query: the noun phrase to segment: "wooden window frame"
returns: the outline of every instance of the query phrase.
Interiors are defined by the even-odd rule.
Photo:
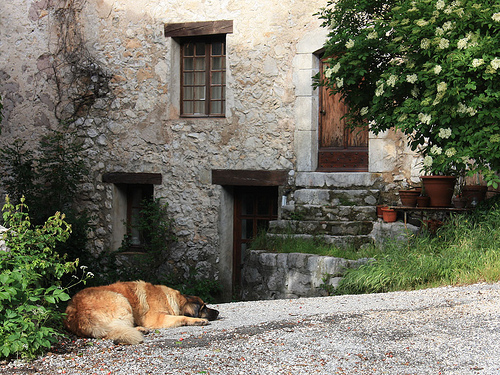
[[[225,117],[226,103],[226,50],[226,35],[233,33],[233,20],[218,20],[216,21],[190,22],[164,24],[164,33],[165,37],[169,37],[176,38],[181,48],[181,58],[180,93],[180,117],[198,118],[217,117],[221,118]],[[199,41],[213,43],[211,42],[222,41],[224,54],[223,57],[223,69],[216,71],[221,73],[221,108],[219,113],[212,113],[210,106],[214,101],[212,98],[211,88],[220,86],[219,85],[213,86],[209,67],[206,74],[208,79],[205,79],[205,110],[203,114],[187,113],[184,108],[184,79],[183,75],[184,63],[183,53],[184,54],[183,44],[190,41]]]
[[[225,117],[226,79],[226,44],[224,35],[218,35],[216,36],[183,38],[180,43],[181,51],[181,80],[180,85],[181,117]],[[203,56],[204,59],[203,70],[197,68],[195,60]],[[204,87],[204,95],[203,99],[197,98],[195,94],[196,89]],[[217,43],[221,43],[221,54],[213,54],[213,46]],[[194,50],[193,55],[185,55],[187,46],[194,44]],[[192,69],[185,68],[185,64],[186,60],[193,58]],[[216,90],[218,87],[220,91],[220,98],[214,99],[212,90]],[[199,44],[205,46],[203,55],[197,55]],[[196,103],[203,102],[203,112],[196,110]],[[198,83],[196,77],[203,72],[204,83]],[[213,63],[215,58],[221,58],[220,67],[215,67]],[[193,90],[190,98],[185,98],[185,92],[189,89]],[[188,84],[185,79],[187,74],[191,75],[193,81]],[[220,111],[216,112],[212,107],[215,103],[219,103]],[[215,83],[214,77],[217,73],[220,77],[220,82]],[[192,103],[192,111],[186,110],[187,103]]]

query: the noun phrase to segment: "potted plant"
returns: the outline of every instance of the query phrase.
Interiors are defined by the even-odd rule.
[[[421,208],[424,207],[428,207],[430,203],[430,199],[427,195],[425,191],[425,187],[422,185],[420,196],[417,197],[417,206]]]
[[[453,206],[456,208],[465,208],[467,203],[467,197],[463,196],[464,178],[460,177],[457,184],[456,189],[456,193],[454,197],[452,199]]]
[[[403,0],[396,2],[341,0],[331,0],[319,13],[330,33],[325,45],[325,55],[330,56],[324,76],[315,76],[315,85],[327,86],[334,94],[338,93],[350,108],[344,119],[352,126],[366,123],[375,134],[394,128],[403,132],[408,138],[411,149],[420,152],[430,175],[445,175],[450,171],[457,174],[482,172],[487,185],[497,188],[500,182],[500,118],[500,19],[500,3],[487,0],[466,1],[432,0]]]

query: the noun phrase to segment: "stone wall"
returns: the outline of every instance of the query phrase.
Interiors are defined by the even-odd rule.
[[[242,300],[279,299],[322,296],[328,295],[327,289],[336,288],[346,269],[356,268],[368,261],[367,259],[349,260],[341,258],[297,253],[271,253],[259,250],[252,250],[249,254],[242,272]]]

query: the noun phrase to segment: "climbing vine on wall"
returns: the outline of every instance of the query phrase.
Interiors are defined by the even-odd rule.
[[[92,110],[97,116],[105,114],[114,98],[109,84],[112,76],[100,63],[88,48],[83,31],[83,27],[79,17],[85,5],[86,0],[61,0],[53,11],[54,28],[56,32],[57,41],[52,52],[52,62],[51,66],[52,76],[55,82],[57,95],[57,102],[55,108],[55,114],[58,120],[67,123],[74,123],[77,119],[87,117]]]

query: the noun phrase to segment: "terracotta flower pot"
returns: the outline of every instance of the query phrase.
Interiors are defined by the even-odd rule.
[[[415,207],[417,204],[417,197],[420,195],[421,191],[420,189],[413,189],[411,190],[399,190],[399,194],[402,205],[406,207]]]
[[[386,222],[395,222],[397,217],[397,212],[393,209],[386,207],[385,206],[382,210],[383,220]]]
[[[383,214],[382,209],[385,207],[387,207],[387,205],[381,204],[382,205],[377,205],[376,207],[377,217],[379,218],[383,218]]]
[[[430,207],[451,207],[451,200],[454,192],[454,188],[456,180],[456,176],[421,176],[424,187],[426,193],[430,198]]]
[[[427,196],[421,196],[417,197],[417,206],[420,207],[429,207],[430,202],[430,198]]]
[[[463,187],[462,194],[467,200],[466,207],[474,207],[486,198],[486,195],[488,188],[487,186],[477,185],[467,185]]]
[[[462,196],[463,197],[453,197],[452,200],[453,206],[456,208],[465,208],[467,203],[467,198]]]

